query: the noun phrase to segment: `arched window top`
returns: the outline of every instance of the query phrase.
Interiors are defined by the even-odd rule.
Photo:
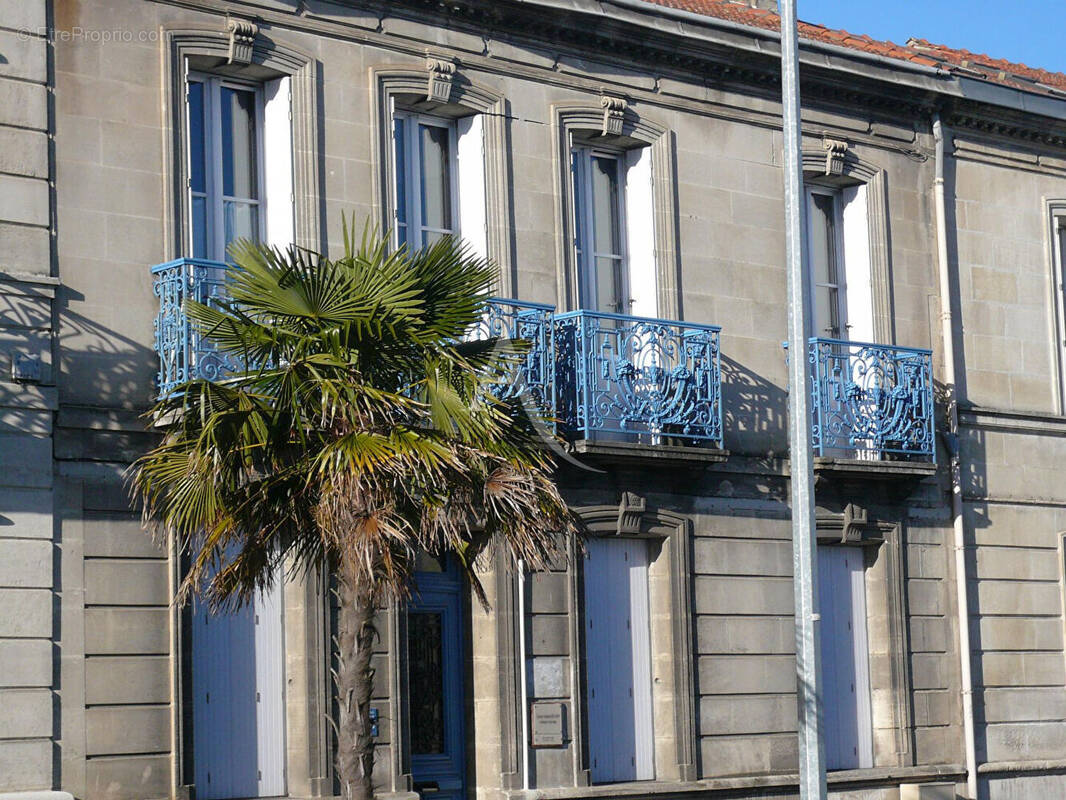
[[[409,96],[412,102],[422,105],[420,109],[441,116],[455,117],[478,113],[501,112],[505,99],[502,93],[486,85],[472,80],[449,59],[431,57],[426,59],[424,68],[374,67],[370,69],[372,88],[379,101],[398,96]]]
[[[879,179],[884,172],[881,167],[863,158],[858,157],[850,148],[846,141],[823,136],[821,150],[807,148],[802,151],[802,166],[805,179],[813,181],[821,185],[841,187],[872,182]]]
[[[553,105],[553,120],[558,127],[575,137],[620,149],[629,149],[654,145],[668,132],[665,127],[633,112],[625,99],[602,94],[598,107],[587,103],[559,104]]]
[[[625,491],[619,505],[609,505],[580,507],[576,510],[590,533],[595,536],[632,536],[644,538],[660,538],[679,537],[683,539],[691,535],[691,519],[662,508],[649,507],[643,497]]]

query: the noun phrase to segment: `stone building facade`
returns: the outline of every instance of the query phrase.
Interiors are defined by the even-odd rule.
[[[455,230],[501,266],[500,292],[551,334],[550,382],[570,445],[559,477],[593,536],[545,574],[485,564],[491,611],[482,610],[446,565],[425,564],[415,604],[383,612],[375,691],[380,791],[395,798],[796,797],[796,688],[788,485],[785,273],[777,33],[765,5],[694,0],[394,0],[33,1],[0,3],[0,791],[90,800],[186,797],[332,797],[329,590],[324,576],[290,578],[210,645],[231,654],[229,673],[198,651],[202,613],[171,604],[182,556],[149,540],[128,500],[123,471],[153,441],[141,415],[178,368],[206,369],[211,356],[168,338],[167,275],[184,288],[211,284],[211,273],[182,258],[218,259],[232,230],[336,252],[344,214],[403,230],[413,244]],[[825,423],[817,477],[822,609],[831,796],[880,800],[967,795],[966,696],[973,697],[974,775],[983,798],[1057,797],[1066,794],[1066,653],[1063,640],[1066,491],[1056,469],[1066,451],[1066,324],[1062,274],[1066,233],[1066,79],[915,44],[897,48],[808,27],[803,49],[804,159],[812,243],[815,336],[826,340],[823,400],[851,391],[850,421],[880,421],[835,441]],[[943,297],[947,297],[960,414],[957,433],[946,424]],[[955,560],[950,464],[957,445],[965,557]],[[247,730],[226,729],[211,713],[205,687],[216,687]],[[884,421],[888,401],[921,424],[901,438]],[[633,355],[658,337],[673,344],[639,365]],[[852,370],[873,357],[882,378],[856,379]],[[596,417],[588,389],[616,414]],[[947,200],[938,226],[937,175]],[[611,360],[577,349],[592,340]]]

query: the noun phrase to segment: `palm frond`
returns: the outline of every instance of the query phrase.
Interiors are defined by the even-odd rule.
[[[366,226],[359,238],[347,219],[343,223],[343,256],[333,259],[295,246],[282,250],[242,241],[231,246],[232,266],[225,277],[228,299],[187,305],[186,312],[202,338],[246,364],[245,369],[216,381],[193,380],[160,401],[152,413],[163,439],[131,467],[131,482],[147,516],[193,555],[181,593],[201,592],[218,606],[239,605],[276,579],[283,562],[298,570],[344,567],[375,600],[407,596],[416,551],[453,556],[468,575],[474,595],[486,602],[476,571],[481,560],[496,547],[534,567],[547,563],[579,525],[552,481],[550,457],[526,405],[498,395],[529,345],[509,340],[471,341],[466,334],[478,324],[496,279],[496,269],[450,236],[421,251],[390,250],[387,237]]]

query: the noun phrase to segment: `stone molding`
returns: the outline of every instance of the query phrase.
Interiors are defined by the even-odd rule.
[[[878,707],[874,690],[886,688],[871,685],[873,730],[892,729],[895,752],[879,751],[877,737],[873,736],[874,752],[874,768],[915,766],[914,731],[911,704],[913,690],[909,662],[908,614],[905,599],[905,578],[902,524],[872,518],[864,505],[848,503],[841,514],[819,514],[816,521],[818,543],[824,545],[861,547],[864,551],[868,619],[886,618],[885,640],[875,641],[873,627],[868,635],[870,675],[890,675],[889,685],[890,705],[888,709]]]
[[[426,98],[427,102],[448,103],[452,92],[453,81],[456,70],[455,64],[451,60],[427,56],[426,66],[429,73],[429,77]]]
[[[487,86],[470,81],[456,65],[439,57],[427,56],[424,69],[398,69],[394,66],[369,68],[370,86],[374,119],[372,162],[376,222],[383,231],[393,227],[394,190],[392,178],[391,115],[394,96],[405,94],[416,95],[442,103],[433,96],[434,90],[442,96],[444,84],[448,87],[447,104],[468,115],[483,114],[483,121],[487,256],[499,266],[500,278],[499,295],[513,297],[516,290],[513,249],[513,190],[509,162],[509,103],[502,94]]]
[[[670,549],[671,579],[671,600],[670,613],[674,688],[673,695],[677,780],[684,782],[696,780],[698,759],[697,714],[695,683],[694,635],[691,604],[692,590],[691,548],[692,544],[692,523],[689,518],[664,509],[649,506],[643,496],[624,491],[620,505],[587,506],[575,509],[585,523],[590,536],[638,538],[662,541]],[[581,653],[582,625],[578,606],[569,609],[571,633],[571,653]],[[582,684],[579,660],[573,657],[571,678],[575,707],[583,705],[579,701]],[[588,778],[585,748],[575,747],[575,776]],[[571,568],[571,597],[573,601],[582,596],[580,569]],[[576,743],[584,741],[581,714],[574,713],[573,738]],[[580,563],[576,541],[571,554],[572,566]]]
[[[627,103],[621,107],[616,98],[602,96],[599,107],[578,103],[560,103],[552,106],[551,117],[555,168],[554,172],[555,194],[562,201],[556,203],[556,257],[559,306],[568,310],[578,309],[580,300],[578,267],[574,251],[573,210],[574,201],[570,171],[571,133],[581,131],[602,135],[608,123],[606,116],[615,115],[611,125],[620,133],[604,138],[604,144],[616,143],[624,149],[650,147],[653,190],[654,248],[656,267],[657,317],[680,320],[682,315],[680,280],[680,263],[679,226],[676,199],[676,161],[673,132],[642,115],[637,115]],[[610,107],[602,105],[606,99]]]
[[[947,122],[950,126],[1034,143],[1062,148],[1066,146],[1066,134],[1061,134],[1061,128],[1054,132],[1033,127],[1020,120],[998,118],[981,114],[980,110],[975,109],[962,109],[955,111],[948,117]]]
[[[624,98],[616,97],[603,94],[600,98],[600,104],[603,109],[603,122],[601,132],[603,136],[621,136],[627,102]]]
[[[1066,271],[1066,255],[1062,231],[1066,226],[1066,198],[1044,198],[1044,210],[1045,222],[1044,229],[1045,263],[1049,265],[1048,280],[1050,315],[1054,325],[1058,342],[1066,343],[1066,299],[1057,288],[1065,285]],[[1055,382],[1056,410],[1059,415],[1066,413],[1066,366],[1061,346],[1051,347],[1052,355],[1052,366]]]
[[[822,145],[826,155],[825,170],[825,176],[838,176],[842,174],[844,165],[844,159],[848,149],[848,142],[841,140],[831,139],[827,134],[823,134]]]
[[[389,791],[396,793],[412,792],[413,782],[408,739],[410,719],[409,709],[407,635],[407,605],[394,599],[381,614],[386,622],[385,642],[389,663],[388,674],[389,692],[388,705],[392,724],[389,745]]]
[[[501,788],[510,790],[521,789],[523,764],[523,716],[525,712],[519,695],[522,671],[526,667],[522,664],[517,621],[519,584],[518,572],[504,548],[498,548],[495,555],[496,602],[494,613],[496,624],[497,665],[499,672],[498,694],[500,729],[500,770]]]

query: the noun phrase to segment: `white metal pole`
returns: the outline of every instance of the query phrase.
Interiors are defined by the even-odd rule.
[[[789,428],[791,483],[799,753],[799,787],[802,800],[824,800],[827,792],[823,743],[820,725],[820,674],[816,544],[812,441],[812,422],[807,335],[808,284],[804,267],[806,222],[802,172],[798,45],[796,0],[780,0],[784,166],[789,354]]]
[[[935,143],[935,168],[934,189],[939,287],[941,303],[942,338],[944,350],[944,385],[947,390],[948,422],[948,441],[951,457],[950,470],[952,490],[953,539],[955,562],[956,605],[959,647],[961,689],[968,800],[976,800],[978,793],[973,693],[968,587],[962,491],[962,468],[958,437],[958,409],[956,387],[955,344],[951,302],[950,262],[948,253],[944,173],[945,163],[945,133],[939,115],[934,114],[932,126]]]

